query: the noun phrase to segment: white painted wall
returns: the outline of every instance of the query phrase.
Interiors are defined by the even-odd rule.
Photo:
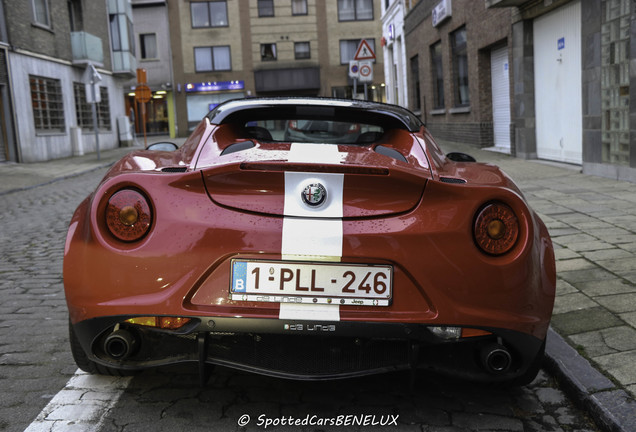
[[[9,56],[8,62],[12,85],[11,89],[15,107],[16,137],[20,151],[20,162],[37,162],[72,156],[70,128],[77,127],[73,82],[83,82],[84,67],[69,64],[40,56],[11,52]],[[36,133],[33,116],[29,75],[34,75],[59,80],[62,88],[66,127],[65,132]],[[125,116],[123,94],[121,86],[113,76],[104,71],[99,70],[103,79],[99,86],[108,87],[112,130],[99,134],[100,150],[112,149],[119,146],[116,121],[117,117]],[[96,152],[95,136],[93,131],[87,130],[82,133],[84,153]]]

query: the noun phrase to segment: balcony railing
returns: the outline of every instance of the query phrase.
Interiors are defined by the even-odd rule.
[[[135,76],[137,67],[137,62],[135,56],[129,51],[113,51],[112,55],[113,61],[113,73],[128,74]]]
[[[71,43],[73,62],[74,64],[90,63],[103,66],[104,58],[101,38],[85,32],[81,31],[79,32],[71,32]]]

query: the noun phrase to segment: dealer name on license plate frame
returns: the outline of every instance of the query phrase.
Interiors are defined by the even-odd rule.
[[[391,305],[393,269],[391,265],[377,265],[330,263],[250,260],[233,259],[230,292],[230,299],[240,301],[259,301],[264,302],[330,304],[378,306],[387,306]]]

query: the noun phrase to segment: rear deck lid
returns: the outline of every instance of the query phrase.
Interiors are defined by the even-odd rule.
[[[377,152],[371,146],[356,146],[302,143],[284,146],[276,145],[269,150],[267,145],[260,145],[234,157],[228,163],[203,169],[203,174],[208,192],[212,200],[222,206],[243,211],[279,216],[333,218],[375,217],[407,212],[415,207],[421,198],[429,175],[428,170]]]

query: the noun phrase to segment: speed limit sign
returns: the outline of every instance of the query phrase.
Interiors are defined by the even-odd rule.
[[[372,61],[360,61],[359,64],[359,80],[362,82],[369,82],[373,81],[373,65]]]

